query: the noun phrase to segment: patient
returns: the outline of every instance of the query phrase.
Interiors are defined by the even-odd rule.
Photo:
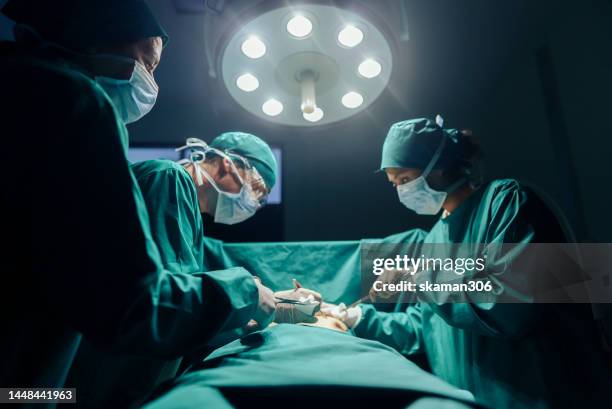
[[[144,408],[148,409],[220,407],[253,407],[279,405],[295,408],[317,405],[342,407],[429,408],[456,408],[477,407],[470,393],[456,388],[422,370],[392,349],[378,342],[358,338],[347,333],[347,327],[338,319],[317,312],[314,322],[297,324],[273,324],[264,330],[251,333],[218,349],[157,393]]]

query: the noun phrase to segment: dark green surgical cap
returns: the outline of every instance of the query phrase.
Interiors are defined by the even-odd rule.
[[[72,49],[81,49],[134,42],[147,37],[161,37],[165,45],[168,38],[167,34],[153,14],[147,4],[142,0],[9,0],[2,10],[5,15],[17,23],[29,26],[36,30],[46,41],[57,43]]]
[[[268,189],[271,190],[276,181],[278,169],[275,157],[269,145],[261,139],[254,135],[241,132],[228,132],[220,135],[213,140],[209,146],[225,152],[229,154],[234,153],[247,159],[253,167],[255,167],[264,180]]]
[[[442,138],[448,138],[442,151],[433,169],[444,169],[464,159],[468,152],[468,143],[463,135],[456,129],[443,129],[433,121],[426,118],[417,118],[396,123],[392,125],[383,144],[382,157],[380,169],[393,168],[413,168],[422,169],[426,168],[441,143]]]

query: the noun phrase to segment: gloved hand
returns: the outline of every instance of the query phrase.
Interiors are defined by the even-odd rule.
[[[333,317],[338,319],[342,321],[350,328],[354,328],[359,322],[361,318],[362,314],[361,308],[358,305],[354,307],[349,308],[348,309],[344,303],[337,305],[325,303],[321,307],[321,312],[325,314]]]
[[[317,321],[317,319],[314,315],[310,315],[300,310],[299,306],[292,304],[285,303],[279,302],[276,307],[275,322],[280,323],[291,323],[295,324],[300,323],[313,323]]]
[[[257,310],[252,320],[256,321],[258,329],[262,329],[266,327],[274,320],[276,305],[275,297],[273,291],[269,288],[263,285],[258,277],[254,277],[254,279],[258,289],[259,299]],[[255,329],[255,325],[251,322],[246,327],[250,329]]]
[[[313,323],[317,321],[317,318],[312,315],[307,314],[300,310],[298,306],[291,304],[278,302],[277,307],[275,321],[278,323]],[[298,301],[304,301],[308,300],[312,302],[316,301],[320,303],[322,299],[321,295],[317,292],[302,287],[302,286],[295,278],[293,281],[294,289],[290,290],[277,291],[274,295],[278,299],[286,299]]]

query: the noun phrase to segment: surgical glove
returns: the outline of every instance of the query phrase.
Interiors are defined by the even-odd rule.
[[[321,312],[325,314],[333,317],[338,319],[342,321],[350,328],[354,328],[359,322],[361,318],[362,314],[361,309],[359,305],[349,308],[343,303],[342,303],[338,305],[328,304],[324,304],[321,308]]]
[[[267,327],[274,319],[276,306],[276,300],[273,291],[269,288],[263,285],[258,277],[254,277],[254,279],[258,289],[259,299],[257,311],[252,318],[256,321],[260,329]]]
[[[282,303],[278,303],[276,307],[275,322],[280,323],[291,323],[295,324],[300,323],[313,323],[317,321],[317,319],[314,315],[310,315],[300,311],[299,307],[294,304]]]

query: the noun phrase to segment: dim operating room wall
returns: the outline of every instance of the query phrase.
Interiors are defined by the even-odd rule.
[[[2,15],[1,13],[0,15],[0,40],[11,39],[13,38],[12,31],[13,23]],[[5,4],[7,0],[0,0],[0,7],[1,7]]]
[[[579,4],[566,2],[533,2],[526,7],[522,21],[528,36],[488,94],[481,124],[484,146],[489,156],[488,167],[494,176],[515,175],[544,189],[562,208],[580,240],[607,242],[612,241],[612,222],[605,216],[612,201],[612,192],[609,187],[612,174],[608,161],[612,153],[612,135],[608,121],[612,104],[612,53],[608,39],[612,37],[612,3],[602,0],[590,0]]]
[[[569,2],[562,2],[555,8],[558,18],[546,20],[560,91],[560,100],[575,162],[576,175],[581,195],[579,199],[583,207],[586,238],[594,241],[607,242],[612,241],[612,222],[609,215],[612,198],[612,169],[610,159],[612,155],[612,128],[610,122],[612,110],[612,47],[609,42],[612,37],[612,2],[603,0],[582,1],[578,6]]]

